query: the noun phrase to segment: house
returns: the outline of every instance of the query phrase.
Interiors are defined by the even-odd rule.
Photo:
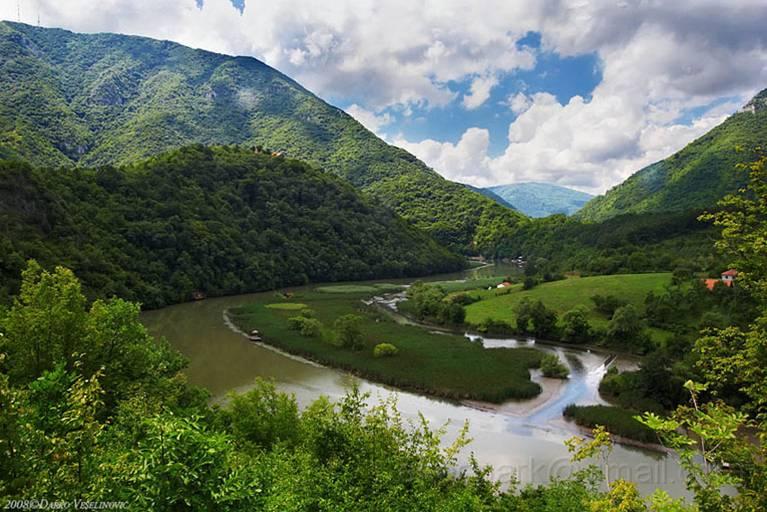
[[[728,287],[732,287],[738,274],[738,271],[734,269],[730,269],[726,271],[721,273],[720,279],[713,278],[705,279],[703,280],[704,284],[709,291],[713,291],[716,286],[720,283]]]
[[[192,292],[192,299],[196,301],[202,300],[206,298],[206,294],[202,291],[198,290]]]
[[[514,284],[509,281],[503,281],[503,282],[497,285],[496,288],[499,289],[510,287]]]
[[[721,274],[721,280],[724,284],[728,286],[732,286],[738,274],[738,271],[734,269],[729,269]]]

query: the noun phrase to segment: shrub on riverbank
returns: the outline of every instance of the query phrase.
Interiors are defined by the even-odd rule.
[[[560,361],[559,357],[553,354],[546,354],[542,357],[540,369],[545,377],[551,378],[564,379],[568,378],[569,373],[569,369]]]
[[[378,358],[385,357],[391,357],[397,355],[399,351],[396,346],[388,343],[380,343],[375,346],[373,352],[374,357]]]
[[[610,433],[645,443],[658,443],[656,432],[635,419],[637,412],[619,407],[599,405],[581,406],[570,404],[563,411],[564,417],[575,421],[577,425],[592,428],[602,424]]]

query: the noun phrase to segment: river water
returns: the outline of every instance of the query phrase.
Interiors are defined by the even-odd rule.
[[[182,304],[143,313],[142,320],[153,335],[164,337],[190,361],[186,372],[190,383],[208,388],[215,400],[222,400],[228,391],[246,391],[256,377],[272,378],[281,390],[294,394],[300,405],[304,406],[322,395],[338,400],[355,383],[375,400],[396,394],[400,411],[405,418],[416,419],[419,413],[423,414],[435,428],[447,423],[447,442],[453,440],[465,421],[469,421],[471,444],[462,452],[460,464],[466,464],[472,451],[480,463],[494,466],[493,476],[505,484],[515,477],[523,483],[544,483],[555,477],[566,477],[573,469],[564,441],[579,431],[561,418],[562,409],[569,403],[587,404],[602,403],[597,390],[608,354],[584,351],[528,340],[470,337],[490,350],[499,347],[532,345],[539,349],[558,353],[570,368],[571,376],[564,384],[543,378],[533,371],[533,379],[542,384],[545,392],[532,402],[510,402],[499,407],[488,407],[484,404],[458,404],[393,389],[299,359],[253,343],[227,326],[223,315],[226,309],[247,304],[258,294],[217,298]],[[616,444],[610,458],[611,477],[634,480],[644,495],[659,487],[676,496],[686,495],[683,475],[674,458],[660,453]],[[634,364],[632,360],[619,357],[612,363],[626,369]]]

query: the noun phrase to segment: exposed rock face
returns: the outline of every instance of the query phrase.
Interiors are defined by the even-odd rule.
[[[741,111],[754,113],[767,109],[767,88],[758,94],[742,107]]]

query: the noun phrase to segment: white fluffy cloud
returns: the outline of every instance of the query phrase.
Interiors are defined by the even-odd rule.
[[[362,107],[356,104],[353,104],[344,110],[353,117],[370,131],[380,135],[380,129],[385,126],[390,124],[393,120],[392,116],[388,113],[377,114]]]
[[[482,105],[489,99],[492,88],[498,84],[499,81],[496,75],[489,74],[484,76],[479,76],[473,79],[468,93],[464,95],[462,103],[465,108],[470,110],[475,109]]]
[[[394,131],[393,118],[380,113],[389,108],[406,114],[415,106],[433,108],[460,105],[469,110],[485,103],[497,81],[520,69],[534,68],[537,51],[516,44],[530,30],[542,34],[542,50],[566,56],[597,52],[604,77],[588,101],[576,96],[563,106],[546,93],[512,95],[507,105],[518,117],[508,129],[509,143],[502,155],[487,156],[488,134],[481,126],[467,130],[458,142],[395,140],[447,176],[480,185],[529,179],[553,181],[592,191],[603,191],[643,165],[668,154],[720,121],[735,105],[720,107],[685,125],[676,121],[687,109],[703,107],[718,98],[735,97],[743,100],[767,84],[767,14],[763,0],[544,0],[533,2],[450,0],[281,0],[248,0],[242,14],[227,0],[205,0],[201,11],[192,0],[21,0],[23,21],[36,23],[38,6],[42,24],[89,32],[110,31],[168,39],[218,52],[254,56],[283,71],[325,99],[354,105],[348,110],[372,131]],[[0,19],[16,19],[16,2],[0,1]],[[460,96],[449,89],[447,83],[471,81],[470,93]]]

